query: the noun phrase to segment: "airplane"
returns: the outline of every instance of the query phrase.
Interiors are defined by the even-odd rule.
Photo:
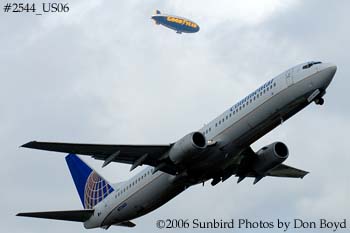
[[[197,131],[191,132],[174,143],[162,145],[114,145],[59,143],[30,141],[21,147],[43,150],[68,153],[66,160],[84,209],[79,210],[19,213],[18,216],[33,217],[82,222],[87,229],[100,228],[108,229],[111,225],[130,227],[136,226],[131,220],[146,214],[158,208],[191,186],[211,180],[212,186],[225,181],[233,175],[238,177],[238,183],[247,177],[253,177],[255,184],[265,177],[278,177],[303,178],[308,172],[283,164],[289,155],[288,147],[282,142],[274,142],[255,152],[251,147],[253,143],[263,136],[313,102],[319,105],[323,105],[325,92],[336,72],[337,68],[334,64],[310,61],[293,67],[270,80],[229,108],[213,120]],[[118,184],[111,184],[82,161],[76,154],[90,156],[95,159],[104,161],[102,168],[113,162],[130,164],[132,170],[139,166],[148,165],[145,169],[126,181]]]

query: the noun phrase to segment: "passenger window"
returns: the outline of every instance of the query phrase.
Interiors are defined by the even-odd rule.
[[[240,111],[242,107],[240,105],[239,109]]]
[[[221,124],[221,120],[219,120],[219,124]]]
[[[209,128],[209,133],[211,130],[211,128]]]
[[[217,127],[217,123],[215,123],[215,127]]]
[[[243,104],[243,109],[245,106],[245,104]]]
[[[230,117],[233,115],[230,113],[229,116]]]
[[[226,121],[228,118],[228,116],[226,116]]]

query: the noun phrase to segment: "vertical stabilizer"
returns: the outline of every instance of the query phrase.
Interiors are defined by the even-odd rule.
[[[155,9],[155,14],[161,14],[161,12],[157,9],[156,11]]]
[[[77,156],[74,154],[70,154],[66,156],[66,161],[77,190],[84,208],[87,209],[91,209],[109,195],[114,190],[110,184],[103,178],[86,164]]]

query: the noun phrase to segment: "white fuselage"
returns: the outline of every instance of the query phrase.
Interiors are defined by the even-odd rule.
[[[229,166],[234,162],[235,158],[243,149],[251,144],[309,104],[313,99],[309,98],[318,89],[324,93],[332,79],[336,69],[334,65],[327,63],[316,64],[305,69],[306,63],[292,68],[270,80],[200,129],[208,141],[216,142],[218,146],[203,156],[200,162],[192,165],[191,169],[199,174],[197,183],[206,181],[210,175]],[[159,171],[152,174],[153,167],[148,167],[127,181],[117,185],[114,192],[108,196],[95,207],[95,211],[92,217],[83,224],[87,228],[108,226],[130,220],[145,214],[159,207],[186,189],[189,185],[178,181],[175,176]]]

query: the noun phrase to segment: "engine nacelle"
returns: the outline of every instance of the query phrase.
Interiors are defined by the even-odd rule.
[[[280,142],[276,142],[264,147],[257,152],[257,158],[254,163],[253,169],[257,174],[262,176],[272,169],[278,165],[279,165],[285,161],[288,157],[289,156],[289,152],[287,147],[284,143]]]
[[[202,133],[198,132],[192,132],[179,140],[173,145],[169,152],[169,157],[172,162],[176,164],[182,163],[186,162],[195,158],[198,153],[202,152],[207,146],[206,138],[205,137]]]

